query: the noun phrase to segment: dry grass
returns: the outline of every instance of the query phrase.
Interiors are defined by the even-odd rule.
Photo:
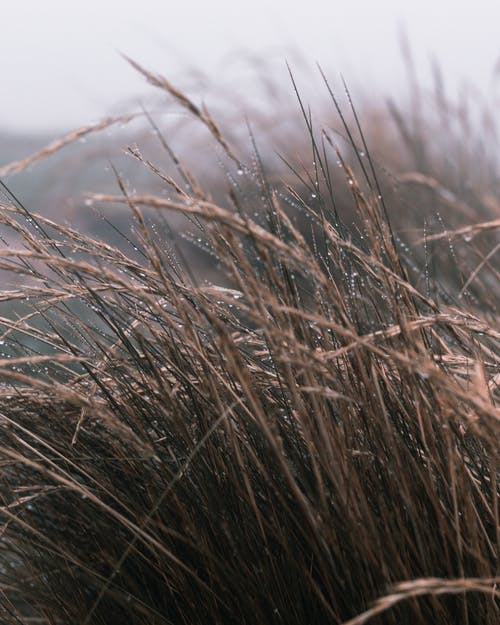
[[[18,315],[0,317],[0,436],[2,540],[1,544],[0,612],[3,623],[156,624],[386,623],[495,625],[499,620],[498,407],[498,323],[495,258],[498,218],[489,185],[462,193],[425,151],[424,130],[412,136],[399,112],[397,119],[406,147],[421,160],[399,180],[385,172],[381,153],[373,157],[353,106],[344,114],[332,92],[346,145],[337,147],[338,135],[316,129],[301,99],[312,165],[301,169],[288,161],[296,173],[280,182],[269,178],[256,150],[250,166],[226,140],[214,118],[168,82],[135,65],[147,78],[197,118],[225,153],[220,187],[226,189],[225,202],[216,202],[164,144],[178,170],[175,178],[131,148],[132,155],[165,185],[169,197],[131,192],[117,172],[119,195],[94,194],[93,202],[127,207],[135,222],[128,252],[33,213],[15,201],[4,202],[0,217],[11,243],[0,250],[0,269],[24,285],[0,291],[0,301],[21,304]],[[184,257],[185,249],[166,235],[170,212],[186,214],[219,277],[208,284]],[[437,233],[414,208],[425,200],[439,217]],[[414,231],[405,243],[398,223]]]

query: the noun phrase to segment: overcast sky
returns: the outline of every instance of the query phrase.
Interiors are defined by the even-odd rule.
[[[0,0],[2,25],[0,33],[0,127],[28,131],[53,129],[64,130],[102,116],[121,99],[141,93],[143,82],[118,54],[120,50],[148,67],[174,79],[189,67],[205,71],[212,81],[222,80],[234,53],[244,50],[283,60],[293,46],[311,62],[317,60],[330,71],[342,72],[352,79],[372,81],[397,90],[402,68],[398,44],[398,31],[403,25],[422,67],[432,54],[439,59],[451,82],[463,77],[472,79],[486,91],[491,73],[500,56],[500,0],[419,0],[267,0],[84,0]]]

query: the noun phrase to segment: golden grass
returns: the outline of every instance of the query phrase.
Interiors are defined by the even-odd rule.
[[[490,188],[464,192],[438,156],[425,155],[426,128],[413,137],[402,115],[397,118],[405,150],[418,156],[412,170],[391,175],[384,169],[383,154],[372,155],[370,143],[378,129],[363,130],[354,106],[344,112],[329,86],[345,145],[328,128],[316,129],[299,95],[310,152],[304,170],[285,154],[293,173],[269,179],[264,156],[238,157],[207,110],[160,77],[131,62],[148,79],[193,115],[225,154],[216,195],[200,186],[162,138],[162,145],[173,160],[174,174],[130,148],[129,153],[163,184],[168,196],[132,191],[116,171],[119,194],[90,194],[93,203],[130,211],[134,230],[122,248],[51,220],[11,200],[2,203],[0,221],[11,242],[0,249],[0,270],[22,285],[3,288],[0,301],[19,308],[0,317],[0,436],[2,539],[0,543],[0,620],[5,623],[158,624],[383,624],[494,625],[499,621],[498,394],[498,292],[494,290],[498,219]],[[170,237],[167,216],[174,212],[187,216],[218,277],[207,284],[203,267],[186,260],[186,247]],[[59,149],[91,129],[81,129],[3,171],[16,171]],[[418,208],[429,202],[438,216],[436,233]],[[404,241],[403,226],[417,235]]]

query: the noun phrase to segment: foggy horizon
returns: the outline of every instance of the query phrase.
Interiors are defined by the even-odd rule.
[[[225,0],[207,4],[196,2],[182,4],[145,0],[138,11],[132,1],[99,3],[89,0],[84,6],[49,0],[42,5],[31,0],[18,6],[8,2],[3,11],[6,26],[0,40],[0,63],[3,96],[0,100],[0,131],[28,134],[68,130],[104,116],[124,102],[134,103],[151,92],[144,80],[121,58],[120,53],[128,55],[150,70],[161,73],[173,81],[181,81],[191,72],[201,72],[213,86],[237,73],[236,61],[250,56],[267,59],[280,76],[286,76],[284,60],[295,53],[311,65],[318,60],[328,73],[343,73],[349,81],[391,92],[397,90],[404,75],[399,39],[402,32],[406,33],[420,75],[428,76],[431,57],[438,61],[447,84],[453,87],[466,79],[487,93],[499,55],[496,25],[500,16],[499,3],[483,0],[470,7],[459,7],[448,1],[438,4],[426,0],[417,6],[403,6],[392,0],[384,0],[376,5],[359,1],[348,5],[314,0],[293,10],[282,0],[276,0],[268,6],[261,0],[249,5],[232,5]]]

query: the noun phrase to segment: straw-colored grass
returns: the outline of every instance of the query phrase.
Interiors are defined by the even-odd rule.
[[[169,197],[132,191],[116,171],[119,194],[92,194],[94,204],[130,211],[135,229],[122,249],[35,213],[14,200],[3,202],[0,219],[11,241],[0,250],[0,268],[13,284],[0,292],[0,302],[15,305],[17,313],[0,317],[0,441],[1,487],[0,611],[2,623],[91,624],[359,624],[364,623],[496,625],[499,621],[498,394],[498,276],[498,213],[472,189],[461,196],[452,174],[441,169],[440,155],[425,149],[426,132],[422,125],[412,137],[402,113],[396,118],[404,138],[401,154],[415,151],[422,166],[390,177],[373,141],[376,128],[363,133],[355,107],[343,111],[331,91],[345,141],[339,148],[335,133],[315,127],[300,97],[310,154],[300,156],[312,165],[295,169],[296,153],[282,155],[297,172],[271,182],[257,151],[251,162],[241,156],[209,113],[162,78],[133,65],[198,119],[223,151],[219,190],[226,189],[225,202],[218,202],[175,157],[177,176],[165,173],[133,147],[130,152],[166,187]],[[218,277],[206,283],[203,269],[185,259],[186,249],[165,234],[171,211],[187,216]],[[17,170],[67,143],[66,139],[15,165]],[[428,216],[440,215],[433,231]],[[426,202],[427,217],[415,211]]]

